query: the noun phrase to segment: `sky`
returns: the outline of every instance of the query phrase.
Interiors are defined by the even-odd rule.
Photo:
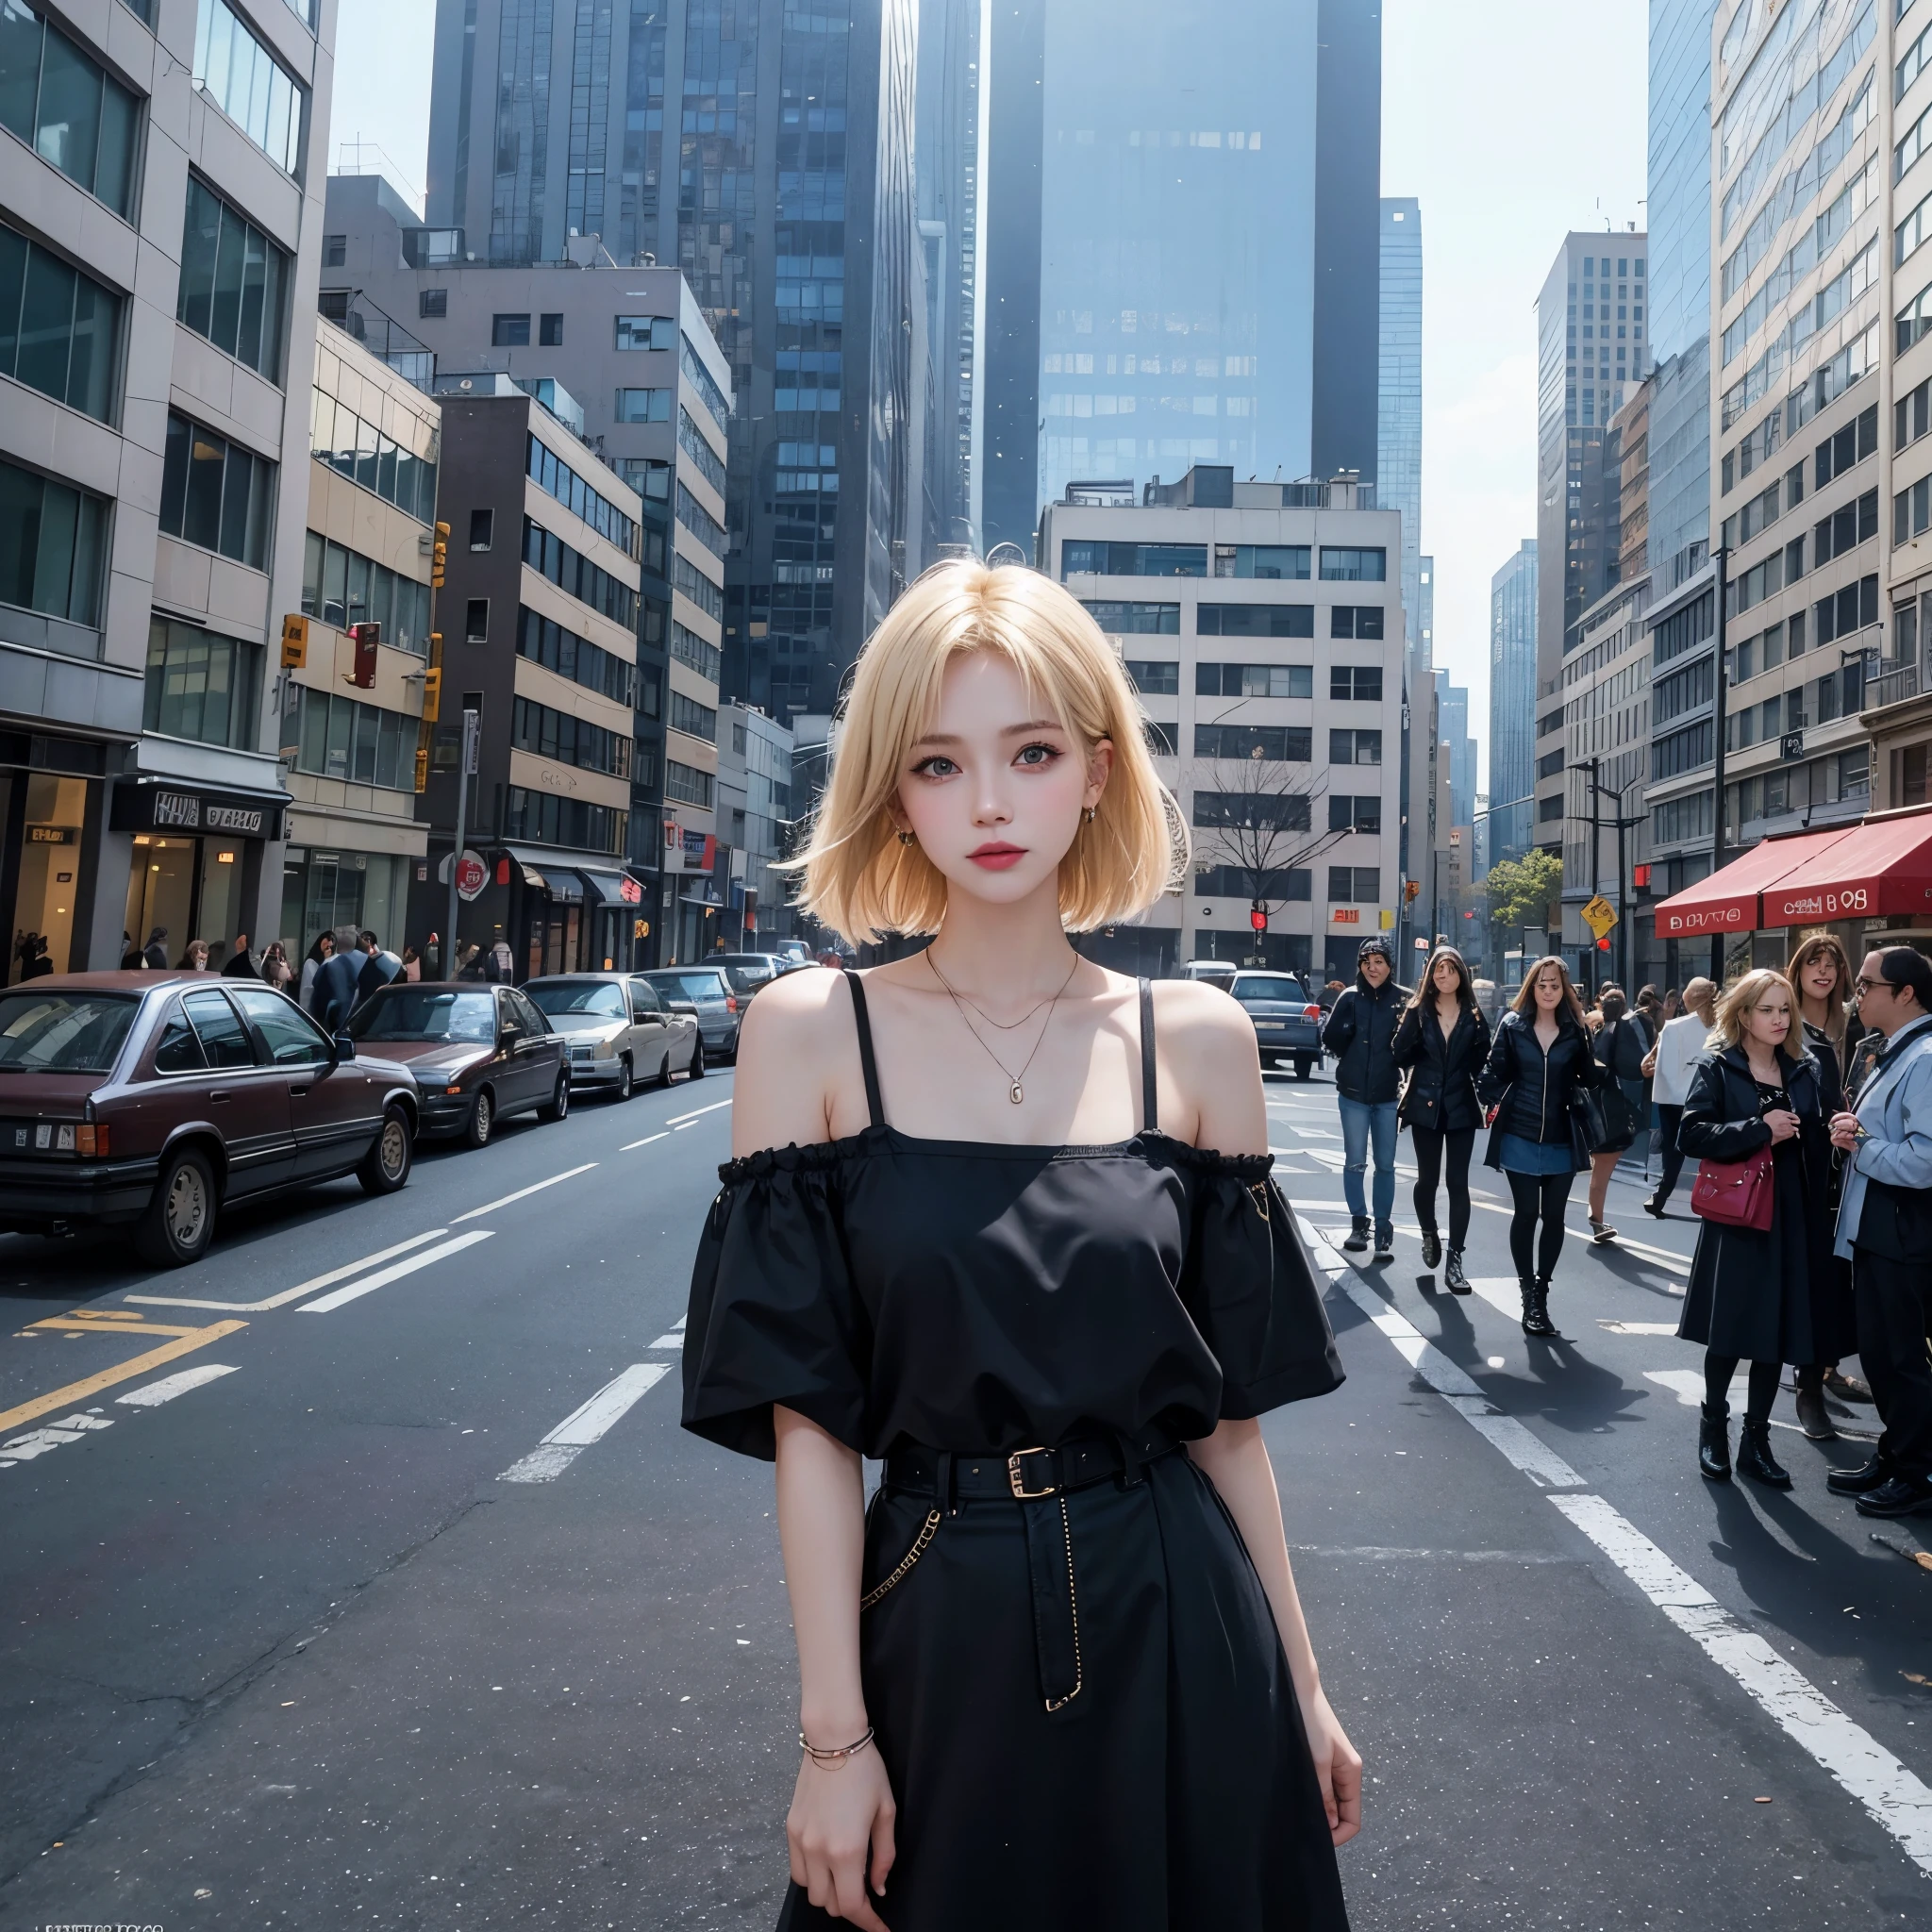
[[[1637,0],[1384,0],[1383,192],[1420,196],[1424,237],[1423,551],[1435,557],[1435,662],[1472,690],[1472,728],[1487,741],[1489,579],[1535,530],[1535,297],[1565,232],[1644,222],[1648,6]],[[340,0],[331,166],[377,166],[418,197],[425,184],[434,0]]]

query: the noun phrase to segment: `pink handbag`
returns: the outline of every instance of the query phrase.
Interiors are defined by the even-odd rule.
[[[1691,1197],[1692,1211],[1709,1223],[1768,1233],[1772,1228],[1774,1194],[1774,1153],[1769,1144],[1741,1161],[1724,1162],[1704,1160],[1700,1164]]]

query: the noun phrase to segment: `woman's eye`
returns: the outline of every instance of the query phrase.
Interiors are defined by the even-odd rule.
[[[1061,755],[1057,747],[1048,744],[1037,743],[1024,747],[1019,755],[1017,761],[1024,766],[1041,767],[1053,761]]]
[[[949,776],[959,769],[953,760],[941,755],[934,755],[916,763],[913,769],[915,774],[935,777]]]

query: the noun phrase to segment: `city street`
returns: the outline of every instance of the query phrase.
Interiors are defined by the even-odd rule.
[[[406,1190],[374,1201],[346,1182],[231,1218],[203,1268],[149,1275],[116,1243],[1,1238],[0,1718],[0,1927],[125,1922],[164,1926],[770,1927],[787,1875],[782,1818],[797,1759],[794,1669],[768,1472],[679,1431],[677,1359],[690,1259],[729,1138],[729,1072],[618,1104],[584,1101],[560,1126],[513,1122],[481,1153],[425,1146]],[[1423,1270],[1405,1175],[1393,1266],[1346,1257],[1333,1086],[1269,1076],[1278,1173],[1324,1270],[1347,1386],[1266,1420],[1300,1584],[1330,1695],[1367,1761],[1364,1831],[1341,1860],[1357,1928],[1922,1926],[1932,1914],[1932,1576],[1892,1552],[1932,1547],[1932,1521],[1873,1526],[1824,1489],[1826,1467],[1866,1455],[1873,1411],[1842,1410],[1846,1441],[1807,1443],[1781,1395],[1773,1444],[1796,1479],[1790,1495],[1700,1481],[1693,1457],[1702,1352],[1673,1339],[1693,1234],[1687,1175],[1670,1222],[1650,1221],[1634,1180],[1612,1188],[1617,1248],[1588,1246],[1580,1180],[1551,1307],[1565,1340],[1529,1343],[1517,1327],[1502,1177],[1477,1166],[1471,1298],[1449,1298]]]

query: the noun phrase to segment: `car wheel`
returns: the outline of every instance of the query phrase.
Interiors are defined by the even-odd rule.
[[[672,1084],[673,1079],[670,1054],[666,1052],[658,1077],[658,1086],[668,1089]]]
[[[487,1088],[478,1090],[461,1137],[467,1146],[478,1149],[489,1143],[493,1128],[495,1113],[492,1092]]]
[[[631,1098],[634,1091],[634,1075],[631,1058],[627,1055],[621,1058],[614,1098],[617,1103],[626,1102]]]
[[[1295,1060],[1294,1068],[1295,1077],[1299,1080],[1306,1081],[1310,1078],[1313,1061],[1307,1056],[1298,1056]]]
[[[570,1107],[571,1090],[568,1071],[560,1073],[551,1101],[537,1109],[539,1120],[548,1123],[559,1122],[567,1118]],[[620,1094],[620,1099],[628,1097],[628,1084]],[[626,1060],[624,1067],[627,1075],[629,1064]]]
[[[181,1150],[164,1163],[149,1206],[136,1230],[134,1242],[141,1258],[157,1267],[180,1267],[200,1259],[211,1242],[219,1202],[212,1165],[206,1154],[192,1148]]]
[[[692,1081],[703,1078],[706,1072],[706,1058],[702,1036],[698,1035],[694,1040],[692,1055],[689,1069],[689,1076]]]
[[[412,1164],[412,1137],[409,1120],[402,1106],[393,1103],[386,1109],[379,1134],[357,1170],[357,1177],[365,1192],[377,1196],[394,1192],[408,1183]]]

